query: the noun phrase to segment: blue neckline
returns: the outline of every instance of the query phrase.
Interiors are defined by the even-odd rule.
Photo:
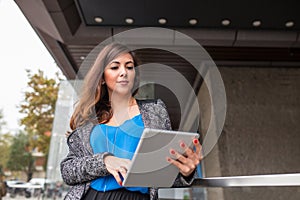
[[[101,125],[109,127],[117,128],[122,126],[129,121],[135,120],[137,117],[141,116],[141,114],[137,114],[139,115],[136,115],[133,117],[124,121],[123,123],[118,126],[109,125],[105,124],[99,124]]]

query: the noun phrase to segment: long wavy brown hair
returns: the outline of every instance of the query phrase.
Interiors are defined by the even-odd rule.
[[[103,48],[98,55],[94,63],[88,72],[86,76],[85,76],[79,101],[78,101],[70,120],[70,126],[72,130],[76,129],[77,127],[81,126],[87,122],[100,123],[105,123],[109,121],[113,114],[106,84],[102,84],[104,75],[103,75],[105,67],[113,60],[117,57],[125,53],[130,53],[133,59],[136,72],[134,83],[132,90],[132,96],[134,96],[137,92],[139,84],[139,74],[137,66],[138,66],[137,59],[134,53],[126,46],[122,44],[118,43],[111,43]]]

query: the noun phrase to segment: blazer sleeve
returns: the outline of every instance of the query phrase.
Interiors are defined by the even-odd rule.
[[[184,177],[183,175],[179,173],[176,178],[174,182],[172,187],[176,187],[189,186],[193,183],[194,179],[198,177],[196,172],[197,170],[195,169],[193,173],[188,177]]]
[[[158,111],[159,114],[158,114],[163,121],[162,120],[165,129],[167,130],[171,130],[172,129],[171,124],[170,118],[165,104],[164,103],[161,99],[157,99]]]
[[[67,156],[60,162],[60,167],[62,178],[65,183],[69,185],[74,185],[85,182],[90,181],[97,178],[101,176],[106,176],[110,174],[107,170],[104,160],[105,156],[110,155],[108,152],[91,155],[86,153],[84,148],[81,141],[75,136],[68,140],[69,152]]]

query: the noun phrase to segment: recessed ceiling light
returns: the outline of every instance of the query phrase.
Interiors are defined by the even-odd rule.
[[[167,22],[168,21],[164,18],[159,18],[161,19],[158,19],[159,24],[166,24]]]
[[[260,20],[256,20],[252,22],[252,24],[254,27],[258,27],[261,26],[261,21]]]
[[[102,23],[103,22],[103,18],[99,17],[94,17],[94,21],[97,23]]]
[[[83,60],[85,59],[85,56],[80,56],[80,59]]]
[[[228,19],[223,19],[225,20],[221,20],[223,21],[221,22],[223,26],[227,26],[230,25],[231,21]]]
[[[285,24],[286,27],[293,27],[294,26],[294,22],[292,21],[287,21]]]
[[[125,21],[127,24],[133,24],[134,23],[134,19],[130,18],[126,18]]]
[[[193,19],[195,18],[191,19],[190,18],[189,23],[191,25],[196,25],[198,23],[197,19]]]

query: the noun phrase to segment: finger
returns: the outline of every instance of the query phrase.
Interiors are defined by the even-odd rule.
[[[167,163],[168,161],[169,163],[175,165],[179,170],[182,165],[181,163],[169,157],[165,158],[167,159]]]
[[[187,156],[192,155],[193,154],[193,150],[190,148],[182,141],[181,143],[180,141],[180,146],[184,151]]]
[[[194,140],[193,138],[193,143],[195,147],[196,151],[195,149],[195,153],[199,156],[197,157],[202,158],[202,145],[200,145],[200,143],[198,139],[196,137]]]
[[[118,170],[114,170],[112,173],[112,174],[117,182],[118,184],[122,186],[122,180],[118,172]]]
[[[180,173],[184,175],[185,176],[187,176],[191,174],[194,170],[194,168],[191,168],[187,165],[181,163],[169,157],[167,157],[167,161],[175,166],[179,169]]]
[[[119,172],[122,176],[123,179],[125,177],[127,173],[127,169],[123,166],[122,165],[119,169]]]
[[[193,165],[198,165],[202,159],[201,157],[201,153],[200,151],[200,156],[196,151],[195,153],[192,149],[188,148],[190,149],[186,151],[189,152],[185,154],[187,155],[186,158],[187,160],[193,163]]]
[[[121,172],[120,174],[121,176],[121,178],[123,181],[126,176],[127,172],[125,171],[126,172]]]
[[[180,142],[180,147],[184,150],[186,157],[190,158],[190,159],[194,160],[196,159],[200,161],[200,159],[201,161],[203,157],[202,154],[202,147],[197,138],[196,137],[193,141],[193,143],[195,147],[195,151],[191,148],[188,147],[184,142]]]
[[[185,147],[187,148],[184,148],[184,155],[189,158],[194,158],[195,154],[195,153],[192,148],[188,147]],[[182,149],[185,144],[183,145],[184,144],[179,145],[181,146]]]
[[[179,160],[184,163],[186,162],[186,157],[184,157],[184,156],[173,149],[170,149],[170,153],[172,156],[178,160]]]
[[[192,163],[188,163],[190,167],[197,166],[203,158],[201,148],[202,150],[202,146],[199,144],[198,140],[197,139],[193,141],[193,142],[195,145],[196,151],[191,150],[193,149],[187,150],[188,153],[186,153],[187,157],[187,159]],[[197,142],[195,142],[196,140],[197,140]]]
[[[170,152],[173,156],[174,155],[177,160],[178,161],[184,165],[185,165],[190,168],[193,169],[195,168],[195,162],[199,161],[198,160],[197,158],[193,158],[195,157],[194,154],[190,155],[192,157],[187,157],[177,152],[173,149],[171,149]]]
[[[179,159],[182,163],[183,162],[193,168],[194,166],[199,164],[201,159],[202,159],[198,153],[194,152],[192,148],[190,148],[182,141],[181,143],[180,141],[180,146],[183,150],[184,148],[184,155],[186,159],[184,159],[181,157],[179,157]],[[192,143],[197,143],[199,144],[198,140],[197,139]],[[200,146],[201,148],[201,145]]]

